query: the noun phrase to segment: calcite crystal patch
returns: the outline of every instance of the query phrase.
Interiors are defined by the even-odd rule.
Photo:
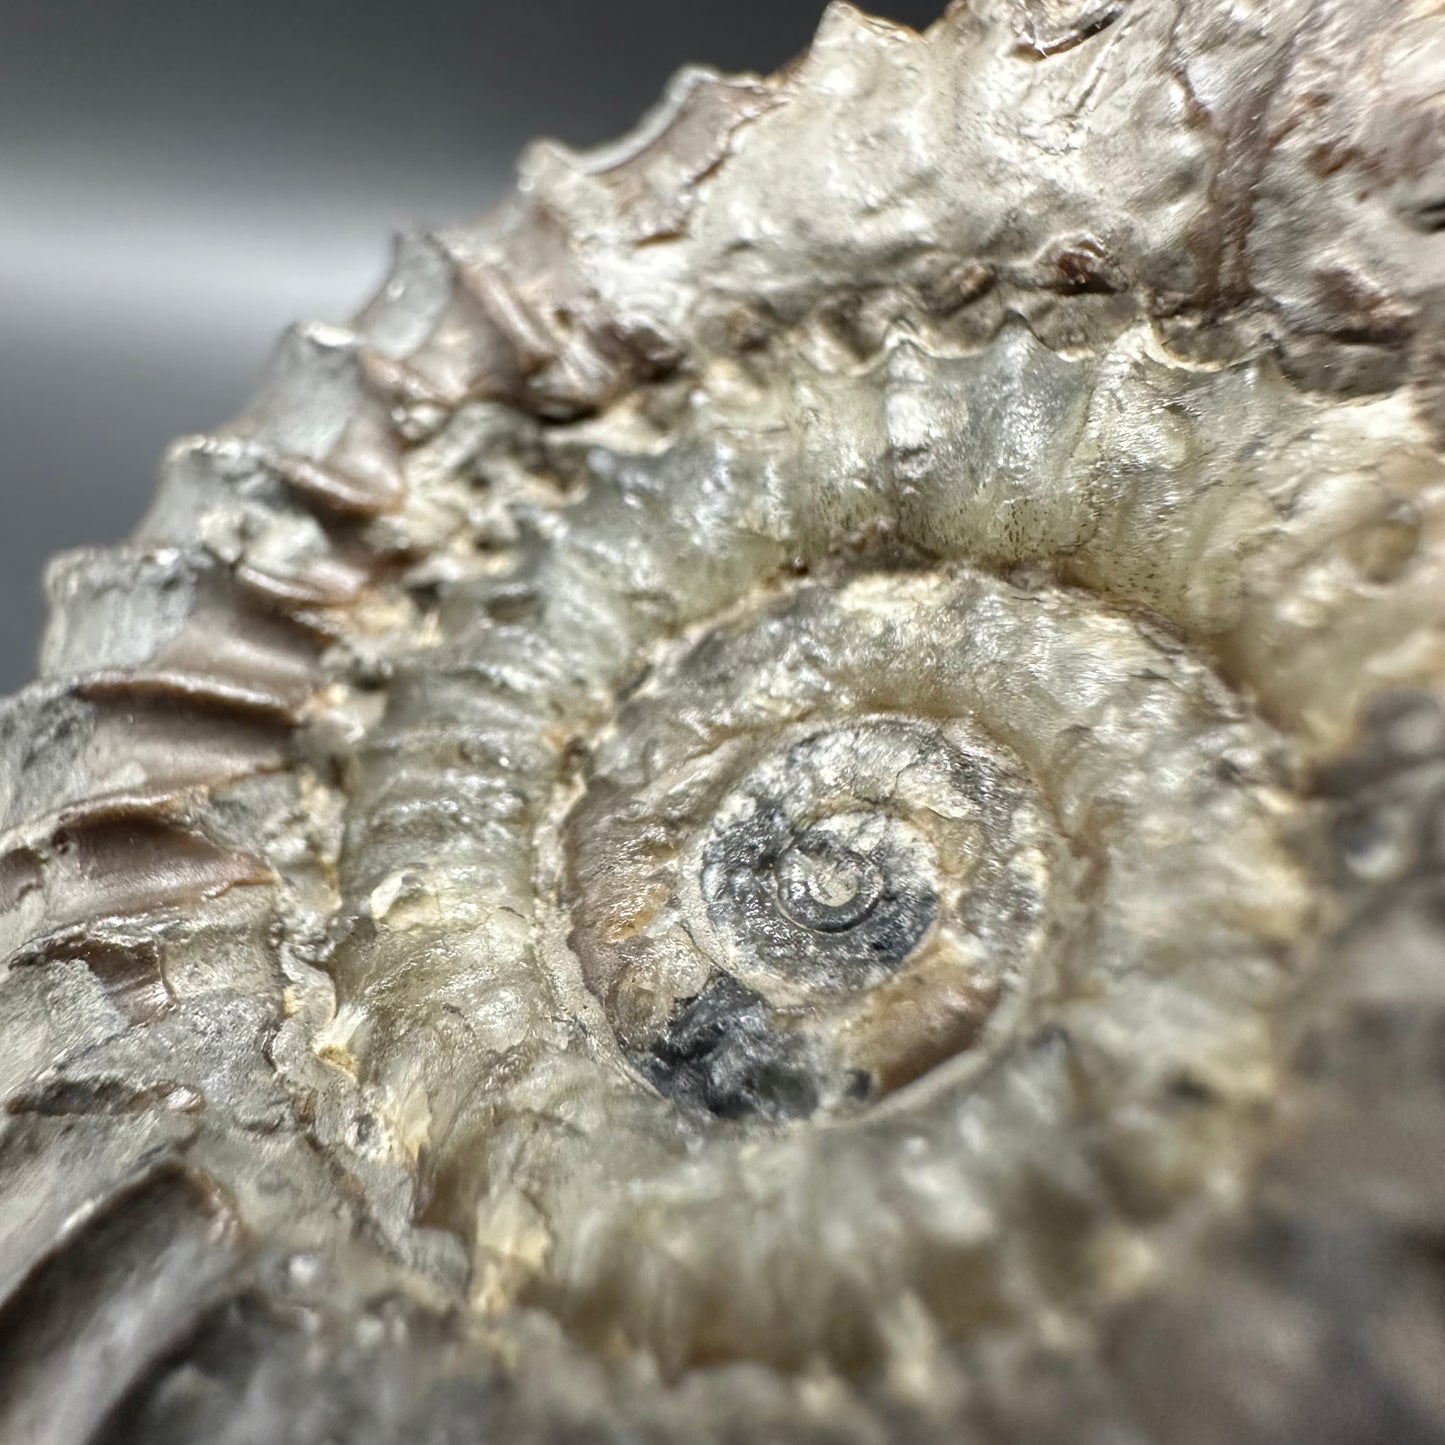
[[[35,1445],[492,1442],[1427,1442],[1445,1434],[1445,13],[1411,0],[969,0],[918,34],[834,3],[808,53],[767,79],[685,70],[634,134],[600,153],[534,146],[512,197],[480,222],[399,239],[390,276],[349,325],[294,329],[239,418],[168,453],[153,507],[126,544],[57,559],[40,679],[0,710],[0,1440]]]

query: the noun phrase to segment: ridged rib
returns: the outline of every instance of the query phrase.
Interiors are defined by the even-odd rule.
[[[134,1379],[177,1345],[211,1302],[235,1259],[229,1214],[223,1202],[183,1176],[165,1171],[108,1200],[100,1211],[50,1252],[0,1308],[0,1439],[26,1445],[86,1445]]]

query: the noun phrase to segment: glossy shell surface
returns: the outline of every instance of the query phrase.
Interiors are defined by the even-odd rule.
[[[833,4],[809,53],[770,79],[685,71],[637,132],[602,154],[535,146],[512,199],[479,223],[400,238],[391,275],[351,323],[289,333],[250,407],[219,432],[177,442],[131,542],[58,559],[41,678],[0,711],[0,1439],[39,1445],[188,1442],[737,1441],[1404,1442],[1445,1433],[1445,98],[1445,14],[1411,0],[975,0],[919,35]]]

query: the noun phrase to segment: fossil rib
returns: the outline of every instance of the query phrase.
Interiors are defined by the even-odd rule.
[[[1445,17],[1410,0],[974,0],[918,35],[833,4],[808,55],[767,80],[685,71],[640,130],[602,154],[534,147],[515,197],[479,224],[400,240],[391,276],[350,326],[295,330],[239,420],[171,450],[153,508],[127,545],[59,559],[40,680],[0,712],[3,1126],[0,1130],[0,1440],[41,1444],[578,1440],[1429,1441],[1445,1435],[1445,810],[1445,392]]]

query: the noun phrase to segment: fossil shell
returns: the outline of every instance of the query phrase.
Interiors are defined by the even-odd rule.
[[[974,0],[920,36],[834,4],[807,56],[769,80],[686,71],[635,135],[597,155],[535,147],[514,198],[479,224],[400,240],[391,277],[350,326],[295,330],[241,418],[168,454],[155,504],[128,545],[59,559],[41,678],[0,713],[5,1112],[0,1140],[0,1440],[41,1444],[598,1440],[1401,1442],[1445,1433],[1445,656],[1445,85],[1445,16],[1411,0]]]

